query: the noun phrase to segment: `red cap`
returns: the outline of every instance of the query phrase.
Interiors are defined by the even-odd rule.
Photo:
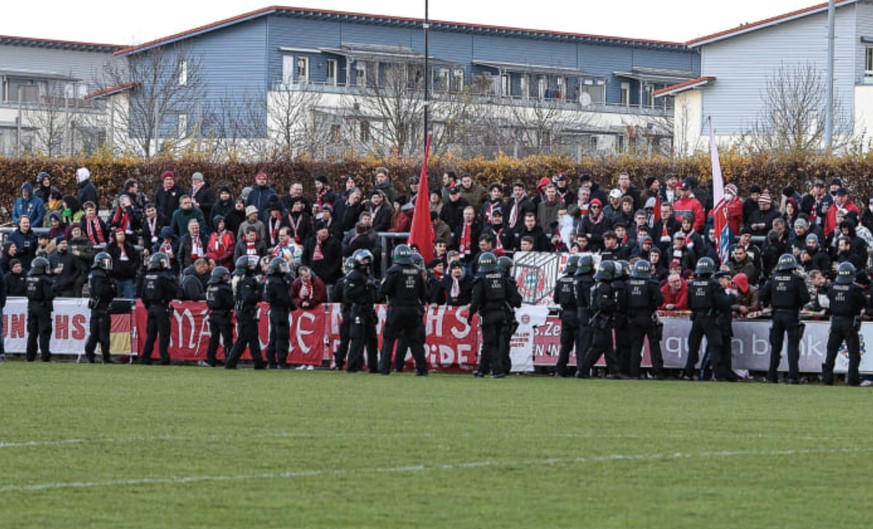
[[[262,178],[267,178],[267,176],[265,173],[261,172],[256,175],[255,179]]]
[[[167,170],[162,173],[162,178],[163,180],[170,179],[175,179],[175,175],[174,175],[173,171]]]

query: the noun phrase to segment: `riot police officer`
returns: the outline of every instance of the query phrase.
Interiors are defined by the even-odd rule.
[[[618,311],[617,294],[613,287],[612,282],[619,272],[620,265],[610,261],[600,262],[597,272],[594,276],[595,284],[591,292],[589,311],[589,326],[591,330],[591,346],[577,370],[577,378],[589,378],[591,369],[601,356],[605,358],[607,370],[607,378],[614,379],[619,377],[618,371],[619,367],[613,347],[613,332],[615,315]]]
[[[563,275],[557,281],[553,295],[553,302],[561,307],[561,316],[560,349],[555,371],[555,377],[567,377],[567,366],[571,350],[576,349],[577,359],[580,355],[580,338],[578,312],[575,289],[575,275],[580,255],[574,254],[569,256]]]
[[[493,378],[505,378],[505,373],[502,360],[499,353],[499,345],[501,336],[505,336],[505,328],[507,324],[506,302],[508,297],[505,277],[498,267],[496,256],[490,252],[484,252],[479,255],[477,263],[477,275],[474,279],[471,302],[467,318],[468,325],[474,314],[479,313],[483,341],[481,349],[479,368],[475,374],[480,377],[485,375],[486,366],[490,367]]]
[[[169,269],[170,265],[169,257],[165,253],[157,252],[150,258],[148,270],[143,278],[141,297],[147,308],[147,333],[145,345],[140,363],[147,365],[151,364],[151,358],[155,341],[159,336],[159,350],[161,366],[170,364],[169,347],[170,338],[169,303],[179,297],[179,284],[175,277]]]
[[[620,378],[630,377],[630,357],[631,351],[630,336],[628,330],[629,321],[626,315],[620,310],[616,312],[614,320],[615,352],[619,368]],[[630,277],[630,266],[627,260],[618,260],[613,263],[616,273],[615,278],[612,283],[612,287],[615,291],[617,300],[622,296],[627,282]]]
[[[378,373],[378,358],[376,328],[377,318],[374,306],[379,298],[378,286],[375,281],[370,275],[370,266],[373,261],[373,255],[369,250],[360,249],[353,252],[354,269],[347,275],[343,297],[344,302],[351,304],[349,333],[350,339],[348,365],[348,372],[359,372],[363,366],[363,349],[367,348],[367,368],[370,373]]]
[[[52,332],[52,319],[54,292],[52,279],[48,276],[49,262],[45,257],[37,257],[31,264],[31,269],[26,279],[26,296],[28,300],[27,311],[27,332],[26,361],[31,362],[35,361],[37,353],[37,338],[42,362],[49,362],[51,358],[49,345]]]
[[[723,288],[713,276],[715,272],[715,263],[710,257],[703,257],[698,261],[695,271],[695,277],[688,287],[688,303],[691,314],[692,325],[688,340],[689,352],[682,379],[693,380],[696,365],[699,359],[699,351],[702,339],[705,335],[707,341],[707,346],[703,365],[710,361],[715,365],[723,365],[720,356],[722,352],[722,332],[717,324],[719,313],[729,307],[729,302],[725,295]]]
[[[406,356],[406,352],[411,350],[411,346],[405,335],[401,335],[397,343],[397,348],[395,354],[394,363],[395,371],[402,372],[405,366]],[[413,265],[417,267],[420,271],[425,284],[425,289],[427,290],[428,273],[424,263],[424,260],[420,253],[413,251],[411,259]],[[423,345],[426,354],[426,338],[424,318],[420,318],[418,328],[416,331],[416,338],[417,342]],[[425,304],[425,312],[427,309]]]
[[[290,327],[289,315],[293,307],[290,291],[291,284],[288,278],[289,270],[287,262],[281,256],[272,259],[268,268],[265,290],[265,299],[269,305],[269,338],[266,353],[268,368],[273,369],[287,369],[286,359],[289,351]]]
[[[241,277],[236,285],[235,299],[237,327],[237,340],[227,356],[225,363],[225,369],[236,369],[239,360],[244,351],[248,347],[255,369],[265,369],[265,364],[261,353],[258,329],[257,305],[262,299],[263,286],[256,276],[259,259],[255,256],[240,256],[236,262],[235,274]]]
[[[844,262],[839,265],[835,281],[828,289],[827,295],[830,302],[830,311],[832,315],[830,330],[827,346],[827,353],[826,360],[822,367],[822,382],[826,385],[833,385],[834,381],[833,373],[836,356],[842,343],[846,342],[849,358],[849,366],[845,384],[852,386],[859,385],[860,345],[859,335],[860,329],[860,314],[865,305],[865,299],[862,287],[855,282],[856,268],[849,262]]]
[[[354,260],[349,256],[344,262],[343,269],[344,275],[334,284],[330,299],[331,303],[341,303],[341,318],[339,329],[340,343],[334,355],[334,370],[342,371],[344,368],[349,346],[350,339],[349,334],[351,304],[344,301],[344,290],[348,274],[354,269]]]
[[[512,371],[511,350],[511,339],[519,325],[515,315],[515,310],[521,307],[523,299],[519,291],[515,279],[511,274],[514,263],[510,257],[506,256],[502,256],[498,258],[498,267],[504,277],[507,294],[507,303],[504,304],[506,315],[506,324],[503,329],[503,333],[499,342],[499,353],[504,371],[508,375]]]
[[[379,364],[380,373],[389,376],[392,362],[392,355],[396,341],[402,335],[404,339],[402,343],[408,345],[412,352],[417,376],[426,376],[428,372],[424,354],[424,344],[419,339],[419,332],[424,314],[424,306],[427,301],[427,288],[421,269],[413,263],[413,250],[407,244],[399,244],[394,249],[392,256],[393,265],[388,269],[382,283],[382,293],[387,298],[388,308],[383,334],[383,344]],[[400,362],[405,358],[406,347],[398,347],[397,355]]]
[[[775,272],[760,290],[759,297],[764,306],[770,305],[773,310],[773,322],[770,333],[771,354],[767,381],[773,383],[778,383],[778,373],[784,337],[787,332],[788,338],[788,384],[799,384],[799,346],[805,326],[800,322],[799,315],[800,309],[810,301],[810,296],[802,277],[795,273],[797,262],[793,254],[783,254],[779,259]]]
[[[589,312],[591,301],[591,293],[595,284],[594,277],[594,261],[592,256],[587,254],[581,256],[577,264],[577,269],[575,275],[575,289],[580,338],[577,343],[576,360],[576,377],[585,379],[590,373],[583,371],[583,365],[590,348],[592,339],[591,329],[589,325]]]
[[[88,305],[91,309],[90,322],[90,333],[85,346],[85,356],[89,363],[95,363],[95,350],[98,343],[100,344],[104,364],[113,364],[110,353],[110,339],[111,323],[110,306],[116,295],[116,286],[114,281],[109,275],[113,265],[111,255],[106,252],[100,252],[95,256],[89,277],[90,300]]]
[[[234,297],[232,288],[230,284],[230,273],[228,269],[222,266],[218,266],[212,272],[208,282],[205,296],[207,305],[210,310],[209,315],[210,340],[208,344],[206,366],[215,367],[218,363],[216,356],[218,345],[221,340],[226,358],[233,345],[232,320],[232,312],[234,305]]]
[[[632,378],[640,378],[640,369],[644,339],[648,337],[653,378],[658,379],[663,379],[663,360],[660,347],[660,323],[657,319],[656,310],[663,302],[663,296],[657,283],[652,277],[652,264],[645,260],[635,262],[631,276],[627,282],[623,291],[619,293],[619,306],[621,311],[626,314],[628,324],[627,329],[630,348],[629,368],[628,375]]]

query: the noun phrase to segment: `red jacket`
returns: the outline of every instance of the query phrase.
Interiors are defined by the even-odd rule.
[[[828,210],[824,225],[824,235],[827,236],[837,228],[836,223],[836,211],[841,208],[835,203]],[[853,211],[857,214],[859,219],[862,215],[862,214],[858,207],[850,199],[841,207],[848,211]]]
[[[681,279],[681,287],[675,294],[670,287],[669,283],[666,283],[660,288],[664,298],[664,302],[658,310],[668,310],[666,305],[675,305],[671,310],[688,310],[688,303],[687,299],[688,295],[688,289],[687,282],[683,279]]]
[[[695,232],[701,232],[705,224],[705,213],[701,203],[695,198],[691,197],[678,200],[673,204],[674,216],[679,221],[686,214],[691,213],[693,217],[693,228]]]
[[[733,235],[738,236],[740,233],[741,226],[743,221],[743,202],[738,198],[734,198],[726,204],[727,208],[727,221]]]
[[[229,230],[225,230],[223,233],[215,232],[212,233],[208,242],[206,250],[207,254],[214,254],[216,257],[216,264],[232,269],[233,267],[233,258],[235,246],[235,240],[234,236]]]
[[[311,282],[309,286],[308,292],[305,296],[301,294],[303,282],[300,278],[295,279],[291,287],[291,294],[294,305],[298,308],[310,309],[319,305],[327,301],[327,294],[326,287],[323,281],[313,274]]]

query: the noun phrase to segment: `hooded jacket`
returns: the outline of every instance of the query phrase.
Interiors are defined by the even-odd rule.
[[[20,192],[21,196],[17,198],[13,208],[12,219],[13,223],[17,224],[22,215],[28,216],[33,227],[38,227],[42,225],[45,212],[44,203],[40,198],[34,195],[33,187],[28,181],[20,186]]]

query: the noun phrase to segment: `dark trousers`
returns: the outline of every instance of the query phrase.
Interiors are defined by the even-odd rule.
[[[581,338],[577,310],[568,311],[564,309],[561,316],[561,324],[560,347],[558,359],[556,366],[556,375],[561,376],[566,376],[567,372],[567,365],[569,361],[570,352],[575,348],[577,359],[577,366],[581,355]]]
[[[379,371],[385,375],[390,373],[395,342],[401,337],[400,344],[397,350],[398,362],[402,365],[405,358],[406,346],[410,347],[415,364],[415,368],[418,373],[427,373],[427,366],[424,353],[424,343],[420,340],[419,331],[422,325],[422,315],[419,309],[412,307],[390,307],[387,312],[383,335],[383,344],[379,364]]]
[[[206,362],[211,366],[217,365],[217,349],[220,342],[223,346],[225,357],[227,357],[233,345],[233,336],[231,318],[230,312],[218,312],[212,311],[209,316],[210,337],[207,352],[207,358]]]
[[[644,340],[648,338],[653,374],[659,377],[663,375],[663,359],[660,346],[660,340],[657,334],[657,328],[651,314],[641,314],[629,317],[627,329],[628,338],[631,344],[630,349],[628,375],[638,379],[641,375],[641,362],[643,355]]]
[[[583,372],[583,365],[590,350],[592,341],[592,330],[589,324],[589,316],[587,307],[578,309],[577,314],[579,325],[579,340],[576,351],[576,369],[577,375],[584,376],[588,375],[588,372]],[[588,371],[590,372],[590,367]]]
[[[339,328],[340,342],[338,347],[334,355],[335,367],[340,370],[344,368],[349,348],[350,338],[350,320],[351,316],[349,311],[343,311],[341,315],[341,320]]]
[[[147,335],[144,350],[139,362],[145,364],[150,364],[156,338],[159,337],[159,352],[162,364],[168,364],[170,360],[169,352],[170,334],[170,324],[168,310],[168,305],[153,304],[148,306],[147,311]]]
[[[99,343],[104,361],[110,361],[110,342],[111,316],[108,307],[101,309],[92,309],[90,320],[90,333],[85,345],[85,354],[89,361],[93,361],[97,344]]]
[[[237,311],[237,340],[227,357],[225,363],[225,368],[230,369],[236,368],[238,362],[244,351],[248,347],[255,369],[264,369],[264,360],[261,353],[258,330],[258,321],[256,317],[256,308],[251,308],[246,308]]]
[[[692,327],[688,339],[688,356],[684,371],[684,375],[689,378],[694,376],[696,364],[699,362],[699,354],[700,346],[704,336],[707,341],[705,356],[702,366],[712,361],[712,359],[720,356],[722,344],[722,334],[717,324],[717,320],[715,316],[700,314],[692,314]]]
[[[859,331],[855,326],[853,317],[833,316],[831,323],[830,332],[827,344],[827,351],[826,360],[822,370],[823,384],[832,385],[834,381],[833,371],[836,358],[841,344],[845,341],[849,357],[849,366],[846,381],[847,385],[854,386],[860,384],[859,367],[861,361]]]
[[[502,310],[500,313],[490,314],[487,312],[480,315],[482,338],[483,341],[480,354],[479,373],[486,374],[490,368],[493,376],[504,376],[506,372],[500,352],[500,344],[504,341],[507,334],[506,329],[508,325],[503,317]]]
[[[29,302],[28,307],[27,328],[28,336],[26,350],[26,359],[29,363],[35,361],[37,354],[37,343],[39,346],[42,361],[46,362],[50,361],[51,355],[49,347],[52,330],[52,311],[49,305],[44,304],[41,302]]]
[[[289,310],[278,308],[275,309],[271,307],[269,317],[269,338],[266,353],[267,362],[270,367],[285,367],[289,350],[290,331],[289,314]]]
[[[398,340],[397,348],[394,359],[394,367],[395,371],[400,372],[404,371],[406,360],[406,352],[411,350],[411,344],[404,334]],[[424,322],[422,321],[418,327],[416,334],[416,341],[421,344],[426,358],[426,339]]]
[[[363,309],[352,312],[350,326],[350,336],[348,366],[348,372],[355,372],[362,369],[364,350],[365,346],[367,350],[367,367],[369,371],[374,373],[378,371],[378,345],[376,333],[376,315],[373,309]]]
[[[603,322],[593,323],[591,327],[591,345],[588,351],[585,355],[584,360],[577,369],[577,373],[584,377],[589,375],[592,368],[602,356],[605,358],[608,375],[617,375],[619,371],[618,361],[613,346],[613,337],[612,326],[606,321]]]
[[[802,328],[799,319],[799,312],[793,311],[774,310],[773,321],[770,333],[771,355],[767,381],[777,382],[783,342],[786,332],[788,338],[787,349],[789,369],[788,374],[789,380],[797,380],[799,376],[799,346]]]
[[[615,335],[615,353],[618,363],[619,372],[623,375],[630,375],[631,350],[631,344],[629,332],[629,324],[626,316],[622,315],[616,316]]]

